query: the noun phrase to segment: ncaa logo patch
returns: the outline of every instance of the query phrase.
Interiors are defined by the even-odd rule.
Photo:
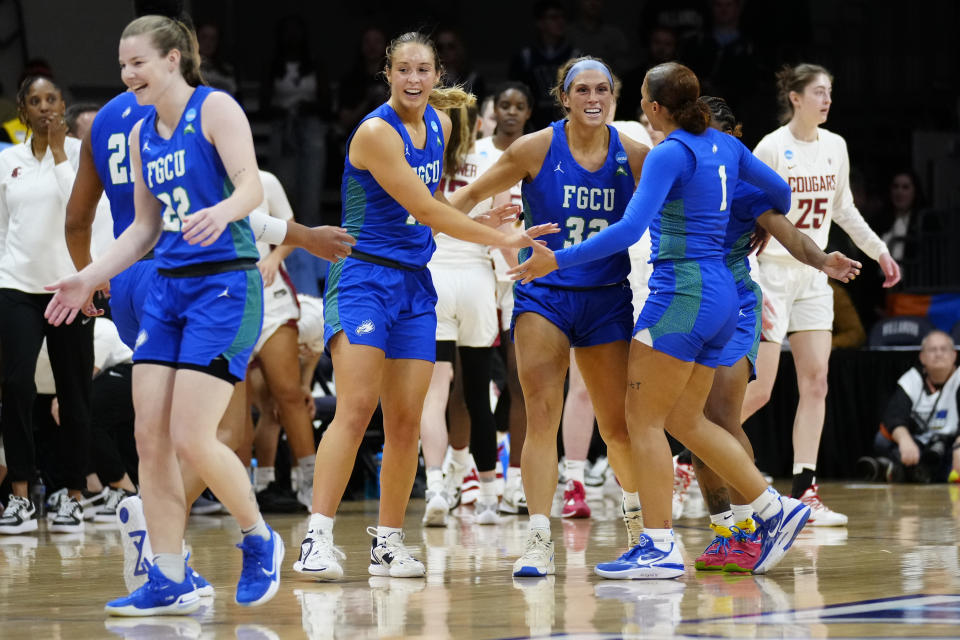
[[[623,151],[618,151],[615,157],[615,161],[619,164],[623,164],[627,162],[627,154]]]
[[[794,152],[789,149],[784,151],[784,157],[788,160],[792,160],[794,156]]]
[[[437,121],[432,121],[431,124],[432,129],[435,133],[438,132],[438,126],[436,122]]]
[[[191,108],[186,112],[185,117],[185,119],[189,122],[193,121],[196,117],[197,113],[195,108]]]
[[[368,319],[362,322],[355,330],[356,335],[360,336],[372,333],[376,329],[375,325],[373,321]]]

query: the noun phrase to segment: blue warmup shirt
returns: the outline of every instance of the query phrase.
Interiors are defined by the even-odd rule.
[[[95,166],[106,195],[109,201],[113,220],[113,233],[116,238],[131,224],[135,216],[134,205],[134,181],[130,164],[129,143],[129,134],[135,124],[149,113],[153,112],[153,107],[139,105],[133,93],[124,92],[111,100],[99,110],[91,127],[91,151]]]
[[[188,244],[182,237],[181,224],[185,216],[216,204],[230,196],[233,188],[215,147],[203,136],[201,113],[203,102],[215,89],[201,85],[194,90],[170,139],[165,139],[156,132],[156,112],[152,111],[144,118],[140,133],[140,143],[143,179],[152,194],[165,205],[163,212],[163,231],[155,247],[156,267],[162,269],[172,269],[195,264],[243,259],[259,260],[259,255],[247,218],[230,222],[214,243],[206,247]]]
[[[604,164],[597,171],[587,171],[576,162],[571,154],[565,130],[566,119],[551,124],[554,136],[537,177],[521,186],[526,227],[553,222],[560,226],[560,233],[543,236],[549,248],[557,252],[565,247],[575,247],[621,220],[634,190],[635,182],[626,153],[616,129],[608,125],[609,139],[608,152]],[[624,281],[631,270],[627,250],[628,244],[591,262],[581,261],[573,268],[556,271],[534,282],[543,285],[572,288],[583,288],[610,285]],[[520,253],[521,262],[530,256],[531,249],[527,248]]]
[[[419,223],[383,189],[369,171],[357,169],[349,161],[349,147],[356,129],[346,143],[347,154],[341,188],[342,226],[357,240],[352,252],[370,255],[397,262],[410,268],[421,268],[427,264],[436,247],[431,228]],[[428,104],[424,114],[427,135],[423,149],[415,147],[404,125],[395,111],[387,102],[364,117],[360,124],[371,118],[380,118],[392,126],[403,139],[406,161],[434,195],[442,176],[443,156],[445,144],[443,130],[437,112]]]
[[[720,258],[724,255],[723,243],[733,196],[740,180],[756,185],[766,193],[776,209],[790,210],[790,188],[783,179],[759,160],[736,138],[713,129],[698,135],[681,130],[674,131],[648,154],[638,187],[627,207],[622,220],[583,242],[556,252],[556,260],[561,270],[614,254],[625,249],[637,241],[649,226],[651,234],[652,253],[651,261]]]

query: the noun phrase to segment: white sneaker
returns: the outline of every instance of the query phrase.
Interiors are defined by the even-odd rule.
[[[506,484],[501,502],[499,508],[500,513],[511,515],[524,514],[528,513],[527,503],[521,478],[514,478]]]
[[[500,520],[498,513],[498,502],[494,500],[490,502],[485,502],[481,499],[477,499],[474,509],[476,523],[482,525],[492,525],[499,524]]]
[[[808,521],[809,526],[817,527],[846,526],[848,522],[848,517],[844,514],[832,510],[823,503],[819,495],[819,488],[817,484],[813,484],[804,491],[799,500],[811,509],[811,514]]]
[[[447,518],[451,505],[446,491],[437,491],[427,490],[425,498],[426,502],[425,511],[421,522],[426,526],[433,526],[444,527],[447,523]]]
[[[29,498],[15,496],[11,494],[6,507],[0,517],[0,534],[14,535],[38,530],[38,524],[35,507]]]
[[[313,477],[304,478],[300,468],[295,466],[291,471],[292,479],[296,492],[296,498],[308,511],[312,512],[313,492]]]
[[[452,456],[452,448],[448,447],[447,454],[442,466],[445,486],[445,493],[448,497],[449,504],[451,510],[460,504],[463,479],[467,472],[468,468],[455,462]]]
[[[146,582],[153,555],[147,532],[142,500],[139,495],[133,495],[120,501],[116,512],[124,558],[123,576],[128,592],[132,593]]]
[[[423,563],[413,557],[404,545],[404,532],[394,532],[382,539],[377,536],[377,531],[375,527],[368,527],[367,531],[373,538],[370,555],[371,561],[368,570],[371,575],[377,576],[401,578],[416,577],[423,577],[426,572]]]
[[[84,515],[83,508],[78,500],[70,498],[61,501],[59,508],[53,519],[48,523],[48,531],[55,533],[78,533],[84,531]]]
[[[117,510],[121,501],[129,495],[125,490],[117,488],[110,487],[102,504],[94,511],[93,518],[94,522],[103,523],[115,523],[117,516]]]
[[[530,530],[523,555],[513,564],[513,577],[540,577],[555,574],[553,542],[549,538],[549,534],[540,530]]]
[[[301,543],[299,557],[292,567],[295,571],[311,576],[320,581],[330,581],[339,579],[343,577],[343,570],[341,561],[345,560],[345,554],[333,544],[333,538],[331,534],[315,529],[309,529],[305,538]]]
[[[783,496],[778,494],[779,509],[775,514],[763,520],[757,513],[753,516],[760,537],[761,547],[760,555],[752,573],[759,574],[766,573],[778,563],[793,543],[797,535],[809,519],[811,512],[810,507],[797,499]]]
[[[628,548],[634,548],[640,541],[640,537],[644,531],[644,526],[641,510],[629,511],[623,510],[622,504],[623,520],[626,527],[628,538]]]

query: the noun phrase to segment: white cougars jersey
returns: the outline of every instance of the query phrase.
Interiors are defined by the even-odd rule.
[[[849,161],[846,144],[842,137],[822,128],[818,128],[818,140],[811,142],[798,141],[791,133],[788,126],[783,126],[764,137],[756,147],[754,154],[789,183],[792,192],[791,207],[787,217],[800,231],[810,236],[821,249],[826,248],[831,222],[835,221],[844,229],[858,247],[874,260],[887,251],[886,245],[869,227],[855,206],[849,184]],[[761,261],[773,259],[796,262],[776,239],[772,238],[760,257]]]

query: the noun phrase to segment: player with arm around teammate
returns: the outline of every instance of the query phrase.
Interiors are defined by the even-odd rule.
[[[385,443],[381,471],[379,525],[368,529],[373,537],[368,572],[376,576],[423,577],[426,568],[404,547],[403,521],[417,467],[421,411],[436,357],[436,295],[426,265],[435,248],[433,231],[480,244],[517,247],[530,245],[530,237],[553,229],[549,225],[508,236],[452,209],[436,191],[442,172],[444,146],[450,132],[450,119],[438,109],[469,103],[471,98],[460,89],[436,89],[442,74],[433,42],[420,33],[410,32],[395,38],[387,49],[384,73],[390,86],[390,99],[364,118],[348,140],[342,186],[343,226],[358,240],[349,258],[332,265],[326,283],[323,327],[337,377],[337,412],[320,443],[315,466],[313,511],[295,570],[322,580],[336,580],[344,573],[333,543],[333,520],[352,470],[361,439],[379,400],[383,410]]]
[[[525,553],[513,566],[515,576],[541,576],[555,573],[549,515],[557,480],[556,436],[563,405],[563,389],[572,346],[596,411],[599,427],[608,447],[609,459],[624,490],[628,532],[639,534],[639,507],[624,413],[626,362],[632,318],[631,293],[628,283],[629,263],[625,248],[610,259],[584,265],[535,284],[515,287],[512,325],[519,375],[527,411],[527,429],[522,456],[523,484],[531,521]],[[585,57],[568,60],[559,70],[553,94],[568,116],[513,143],[490,170],[476,181],[452,195],[451,202],[463,211],[521,181],[526,224],[553,222],[562,226],[562,233],[547,240],[554,249],[577,244],[620,219],[635,186],[649,147],[620,136],[605,120],[620,86],[605,62]]]

